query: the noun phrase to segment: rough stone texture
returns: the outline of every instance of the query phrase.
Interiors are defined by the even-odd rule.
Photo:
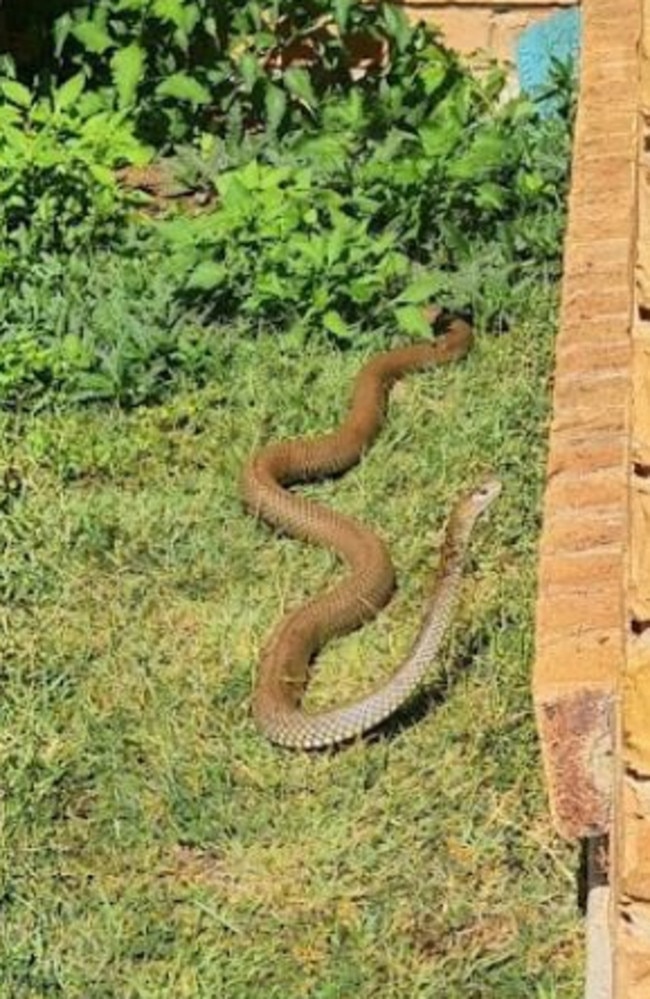
[[[610,981],[599,981],[606,999],[650,999],[650,0],[584,0],[583,59],[560,332],[557,347],[554,405],[540,562],[534,694],[552,807],[560,832],[579,838],[610,831],[609,941],[601,933],[598,946],[608,946],[613,958]]]
[[[560,329],[557,341],[553,407],[543,528],[540,546],[534,697],[553,815],[562,835],[583,838],[610,832],[612,822],[618,743],[620,680],[624,671],[627,632],[626,583],[630,522],[629,508],[630,424],[632,381],[638,118],[638,74],[639,0],[585,0],[583,7],[583,50],[579,112],[576,127]]]
[[[483,51],[503,61],[513,60],[517,36],[531,23],[547,16],[557,10],[576,5],[576,0],[509,0],[503,2],[496,0],[422,0],[401,0],[401,4],[414,19],[422,19],[439,27],[447,44],[458,51],[467,54]]]
[[[616,998],[644,999],[650,995],[650,550],[650,2],[642,2],[643,26],[639,56],[639,110],[640,132],[637,153],[638,183],[636,278],[633,335],[633,399],[631,433],[631,466],[629,501],[631,522],[626,605],[630,625],[627,635],[626,660],[621,684],[620,741],[616,810],[615,900],[616,904]]]
[[[575,837],[594,836],[609,826],[610,810],[609,801],[612,778],[612,728],[614,721],[614,701],[607,685],[593,680],[591,684],[580,690],[557,688],[541,707],[538,718],[547,750],[553,758],[553,767],[548,770],[549,785],[554,802],[556,815],[562,819],[564,833]],[[584,816],[590,816],[591,827],[586,829]]]

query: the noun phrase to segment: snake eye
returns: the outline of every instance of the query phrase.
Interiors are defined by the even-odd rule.
[[[501,490],[501,484],[496,480],[490,480],[478,486],[475,492],[475,499],[479,504],[490,503]]]

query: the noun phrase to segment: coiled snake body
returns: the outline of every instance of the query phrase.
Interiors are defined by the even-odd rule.
[[[460,581],[463,556],[475,521],[500,491],[499,483],[492,478],[454,506],[444,537],[440,567],[422,626],[410,653],[391,676],[358,700],[311,715],[300,707],[314,655],[331,637],[347,633],[373,617],[389,600],[395,585],[394,569],[386,546],[376,534],[359,522],[287,490],[287,486],[344,471],[357,462],[382,428],[390,386],[405,374],[465,356],[472,343],[471,329],[461,320],[453,320],[446,333],[434,341],[400,348],[374,356],[357,375],[348,414],[337,431],[316,437],[270,444],[254,454],[243,470],[242,495],[250,512],[293,536],[334,549],[350,569],[347,575],[333,587],[315,596],[282,618],[263,651],[253,698],[253,714],[258,727],[272,742],[291,747],[308,749],[329,746],[368,732],[395,712],[415,690],[436,652],[449,620]]]

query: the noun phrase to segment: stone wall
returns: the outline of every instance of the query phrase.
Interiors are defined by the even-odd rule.
[[[557,341],[553,416],[540,553],[534,693],[552,809],[559,831],[570,837],[610,836],[608,925],[613,972],[592,994],[613,999],[647,999],[650,995],[650,221],[650,0],[584,0],[580,99],[575,141],[560,328]]]
[[[465,54],[481,50],[488,52],[500,60],[512,60],[517,37],[530,24],[559,10],[578,5],[574,0],[505,0],[501,3],[494,0],[465,0],[400,0],[401,5],[413,18],[425,20],[438,26],[449,46]]]

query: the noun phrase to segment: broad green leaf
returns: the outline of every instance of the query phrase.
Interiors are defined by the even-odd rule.
[[[363,304],[369,302],[373,297],[377,289],[377,283],[373,274],[368,274],[370,275],[358,278],[349,282],[348,291],[351,299],[358,304]],[[362,256],[353,252],[351,258]]]
[[[89,171],[98,182],[103,186],[110,188],[115,187],[115,175],[113,171],[106,167],[96,163],[89,163]]]
[[[208,89],[196,79],[182,72],[173,74],[162,81],[155,90],[157,94],[199,105],[209,104],[212,98]]]
[[[203,12],[199,3],[195,2],[191,2],[184,7],[184,33],[189,36],[194,29],[201,20],[203,16]]]
[[[5,98],[11,103],[22,108],[29,108],[32,103],[32,95],[26,87],[16,81],[10,80],[2,80],[0,83],[0,90]]]
[[[389,32],[394,39],[399,50],[402,51],[406,48],[411,38],[413,30],[404,12],[391,4],[386,6],[384,10],[384,19]]]
[[[265,274],[260,275],[256,285],[256,291],[258,296],[265,299],[280,299],[286,301],[289,289],[276,272],[270,272]]]
[[[505,190],[499,185],[492,182],[484,182],[478,189],[475,199],[477,205],[482,208],[498,210],[504,207],[505,201]]]
[[[182,0],[154,0],[152,8],[153,14],[163,20],[167,20],[173,22],[178,28],[185,29],[185,9]]]
[[[493,132],[478,134],[470,147],[464,154],[449,165],[449,175],[457,179],[465,180],[478,179],[490,170],[502,168],[508,161],[509,146],[512,141],[509,137]]]
[[[431,337],[431,329],[430,324],[423,314],[422,309],[414,305],[409,305],[395,309],[394,313],[398,326],[402,331],[411,335],[415,335],[427,337]]]
[[[187,287],[192,290],[210,291],[224,283],[227,275],[224,265],[215,261],[209,260],[205,260],[198,264],[191,273],[188,279]]]
[[[118,92],[119,107],[127,107],[132,105],[136,96],[138,86],[143,77],[145,65],[145,52],[136,42],[116,51],[111,59],[111,73]]]
[[[445,83],[450,72],[450,66],[439,58],[435,61],[432,61],[423,68],[420,75],[425,87],[425,91],[429,97],[444,83]]]
[[[5,145],[22,154],[28,154],[33,142],[25,133],[22,128],[11,126],[4,126],[0,135],[0,144]]]
[[[256,32],[260,31],[263,23],[261,5],[255,0],[247,0],[246,5],[246,13],[252,22]]]
[[[290,93],[311,108],[316,104],[316,96],[313,89],[310,75],[306,69],[298,67],[291,67],[284,73],[284,81],[286,86]]]
[[[422,276],[411,282],[402,292],[395,301],[405,303],[418,305],[430,301],[447,283],[440,275],[433,274]]]
[[[539,173],[535,171],[527,171],[519,174],[517,180],[517,185],[522,194],[530,196],[538,196],[544,190],[545,184],[544,177]]]
[[[7,104],[4,105],[0,104],[0,139],[4,128],[15,125],[22,121],[22,115],[20,111],[17,107]]]
[[[338,311],[332,310],[328,310],[323,317],[323,323],[326,329],[338,339],[348,341],[350,338],[350,330]]]
[[[202,27],[203,31],[210,37],[218,41],[218,28],[216,18],[211,14],[203,16]]]
[[[265,101],[267,120],[268,126],[271,132],[276,132],[284,117],[287,106],[287,100],[286,93],[280,87],[270,84],[265,95]]]
[[[261,74],[259,64],[257,58],[252,53],[246,52],[241,56],[238,66],[239,71],[246,90],[247,92],[251,92],[257,80]]]
[[[73,25],[73,21],[70,13],[65,13],[55,20],[53,28],[54,52],[57,59],[59,59],[66,41],[70,34]]]
[[[86,20],[78,22],[71,30],[71,33],[80,43],[86,50],[95,54],[102,54],[115,45],[110,35],[97,22]]]
[[[54,102],[56,110],[65,110],[76,104],[84,91],[86,80],[82,71],[68,80],[60,87],[56,91],[54,95]]]
[[[425,154],[432,159],[436,159],[448,156],[455,151],[462,138],[463,130],[462,124],[454,118],[445,116],[444,120],[426,122],[419,130],[418,134],[421,141]]]
[[[334,15],[337,25],[341,31],[345,31],[347,27],[350,12],[354,4],[355,0],[334,0]]]
[[[86,91],[81,96],[78,102],[76,110],[81,119],[87,119],[105,110],[109,106],[106,95],[95,91]]]

